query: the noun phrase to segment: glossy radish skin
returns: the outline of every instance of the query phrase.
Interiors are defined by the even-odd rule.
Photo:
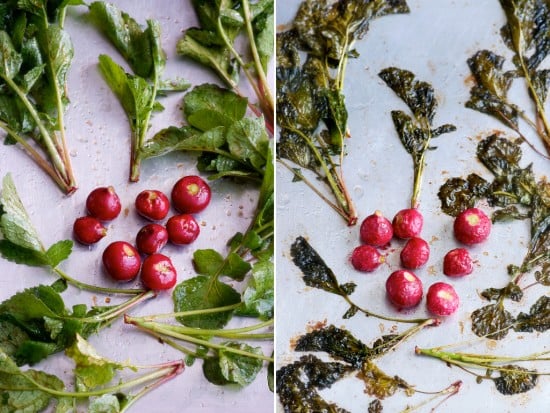
[[[195,175],[190,175],[184,177],[177,181],[172,190],[171,195],[172,203],[175,209],[180,213],[191,214],[201,212],[209,205],[211,198],[211,188],[203,179]]]
[[[392,223],[394,235],[398,238],[405,239],[420,236],[423,226],[423,215],[415,208],[407,208],[399,211],[394,217]]]
[[[427,294],[427,309],[433,314],[439,316],[447,316],[453,314],[458,309],[460,302],[459,298],[454,288],[449,284],[442,282],[437,282],[429,287]]]
[[[134,279],[139,273],[141,265],[141,259],[139,253],[135,247],[124,241],[116,241],[108,245],[102,254],[102,259],[104,267],[108,274],[114,279],[118,281],[128,281]]]
[[[356,270],[364,272],[371,272],[377,269],[385,260],[384,256],[381,255],[376,248],[368,245],[363,245],[356,247],[353,251],[350,259],[353,266]]]
[[[174,287],[177,281],[177,272],[171,260],[167,256],[160,254],[152,254],[144,260],[141,273],[141,280],[146,288],[154,290],[166,290]]]
[[[423,292],[422,282],[413,272],[404,270],[396,270],[388,278],[386,282],[386,290],[389,301],[398,308],[408,308],[413,307],[419,304],[422,298]]]
[[[430,254],[430,249],[429,245],[426,241],[418,237],[414,237],[409,239],[402,250],[400,254],[400,259],[402,264],[405,268],[412,269],[416,269],[422,267],[429,260]]]
[[[159,221],[163,219],[168,215],[170,208],[170,202],[167,196],[163,192],[156,190],[144,190],[137,195],[135,202],[136,209],[141,216],[152,221]]]
[[[89,214],[101,221],[110,221],[118,217],[121,211],[121,202],[112,185],[107,187],[99,187],[90,192],[86,200],[86,207]]]
[[[483,242],[489,237],[491,229],[491,220],[483,211],[477,208],[469,208],[459,214],[454,221],[454,235],[458,241],[466,245],[471,245]]]
[[[154,223],[146,225],[140,229],[136,236],[136,247],[141,253],[151,255],[160,252],[168,242],[168,231],[164,226]]]
[[[386,218],[383,215],[380,211],[377,211],[364,219],[360,227],[360,240],[366,244],[377,247],[386,245],[390,242],[393,236],[393,228],[391,222]]]
[[[443,267],[443,271],[445,275],[452,277],[460,277],[468,275],[472,273],[473,269],[473,263],[470,255],[468,250],[464,248],[457,248],[452,250],[451,250],[444,256]]]
[[[189,214],[182,214],[171,217],[167,222],[166,227],[168,233],[169,239],[173,244],[180,245],[184,245],[189,244],[196,240],[200,233],[200,226],[193,216]]]
[[[97,219],[93,217],[89,216],[84,216],[76,219],[73,225],[73,234],[76,240],[81,243],[85,245],[91,245],[96,243],[100,241],[107,234],[107,230],[101,222]]]

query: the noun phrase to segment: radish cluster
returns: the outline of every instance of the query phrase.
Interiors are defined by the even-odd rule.
[[[421,236],[423,221],[422,214],[415,208],[400,210],[390,222],[379,210],[365,218],[361,224],[359,236],[362,244],[353,250],[350,260],[356,270],[364,272],[374,272],[387,258],[378,250],[387,246],[393,238],[404,240],[405,244],[400,252],[400,263],[403,268],[391,273],[385,284],[387,298],[395,306],[400,309],[416,307],[421,301],[424,293],[422,280],[412,271],[422,267],[428,262],[430,255],[430,246]],[[492,221],[478,208],[471,208],[458,215],[454,223],[454,233],[457,240],[466,245],[473,245],[483,242],[489,237]],[[429,311],[438,316],[446,316],[455,312],[459,305],[459,298],[453,286],[444,282],[437,282],[429,287],[426,296],[426,304]],[[443,270],[444,274],[450,277],[460,277],[470,274],[473,269],[473,262],[466,248],[457,248],[448,252],[444,257]]]
[[[134,206],[139,215],[150,222],[141,227],[137,233],[134,245],[125,241],[114,241],[105,248],[102,255],[103,268],[110,277],[118,281],[131,281],[140,274],[142,282],[147,289],[164,290],[172,288],[177,283],[177,272],[170,258],[160,253],[168,242],[177,245],[188,245],[195,241],[200,233],[200,226],[193,215],[202,211],[209,205],[211,197],[211,187],[199,176],[191,175],[179,179],[172,188],[171,200],[160,190],[144,190],[137,195]],[[76,241],[89,246],[96,243],[108,234],[103,222],[114,220],[121,212],[121,201],[112,186],[95,188],[86,199],[87,216],[76,218],[73,227],[73,233]],[[169,214],[172,205],[176,213],[167,220],[165,224],[161,223]]]

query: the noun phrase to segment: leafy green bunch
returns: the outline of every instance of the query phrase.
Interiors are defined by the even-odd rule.
[[[37,369],[21,369],[1,346],[0,349],[0,388],[2,392],[1,411],[36,413],[44,411],[55,401],[55,413],[72,413],[85,402],[89,413],[110,412],[124,413],[137,400],[159,385],[181,373],[184,368],[182,361],[177,361],[154,366],[135,366],[110,360],[101,356],[77,333],[71,345],[66,347],[66,354],[74,363],[74,379],[75,391],[66,390],[64,382],[56,376]],[[122,370],[151,370],[148,372],[139,374],[121,381],[117,372]],[[136,393],[124,393],[123,390],[139,388]]]
[[[349,59],[357,58],[358,54],[354,47],[356,41],[364,37],[372,20],[386,15],[409,12],[408,6],[404,0],[392,1],[370,1],[342,0],[334,2],[309,0],[301,3],[291,29],[277,34],[277,109],[280,132],[277,148],[277,159],[293,173],[296,180],[303,181],[350,225],[354,225],[357,220],[356,211],[345,184],[342,170],[345,153],[345,138],[349,136],[348,125],[348,112],[345,104],[344,85],[346,69]],[[299,168],[308,170],[317,178],[311,181]],[[300,167],[295,169],[287,160]],[[301,58],[305,52],[305,61]]]
[[[267,75],[269,62],[273,53],[274,45],[274,0],[259,0],[255,1],[243,0],[192,0],[192,4],[198,18],[199,27],[187,28],[177,45],[178,54],[190,58],[212,70],[230,89],[240,96],[245,96],[241,90],[241,77],[243,73],[258,99],[257,106],[248,100],[249,108],[258,115],[263,114],[267,130],[273,133],[274,119],[274,104]],[[238,47],[243,42],[249,53]]]
[[[501,30],[501,36],[504,43],[514,54],[512,59],[513,67],[509,70],[504,69],[505,58],[489,50],[477,51],[467,62],[476,81],[470,92],[470,98],[466,103],[466,107],[491,115],[513,130],[536,151],[541,153],[527,138],[528,134],[521,129],[520,119],[537,133],[541,140],[548,155],[550,151],[550,124],[545,110],[550,84],[550,70],[540,67],[550,52],[550,6],[546,0],[499,0],[506,16],[506,23]],[[523,79],[534,107],[534,113],[529,116],[530,109],[522,109],[512,102],[508,95],[511,85],[515,79]]]
[[[8,0],[0,2],[0,128],[6,133],[5,144],[19,144],[39,167],[52,178],[56,184],[64,193],[69,194],[76,190],[76,181],[73,175],[67,143],[64,119],[65,110],[68,103],[67,84],[67,76],[72,60],[74,51],[69,34],[63,29],[66,10],[69,5],[82,3],[78,0],[57,2],[23,0],[23,1]]]
[[[130,16],[112,4],[98,1],[90,4],[89,13],[91,20],[106,36],[116,48],[134,73],[128,73],[110,57],[104,54],[99,56],[99,67],[107,83],[120,102],[129,120],[131,131],[130,181],[135,182],[139,180],[141,161],[146,157],[142,152],[145,145],[152,115],[157,111],[164,110],[158,99],[170,92],[186,90],[190,85],[182,79],[166,80],[162,77],[166,62],[160,39],[161,33],[160,25],[157,21],[148,20],[145,29]]]

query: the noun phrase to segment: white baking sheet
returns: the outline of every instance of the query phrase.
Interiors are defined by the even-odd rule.
[[[412,189],[412,162],[397,137],[390,115],[392,109],[408,110],[378,76],[380,70],[393,65],[414,72],[418,79],[430,82],[435,88],[439,104],[433,125],[456,124],[457,132],[440,136],[434,143],[439,149],[429,153],[420,201],[425,220],[422,235],[431,245],[431,258],[426,267],[416,271],[424,282],[425,289],[437,280],[454,284],[462,301],[459,311],[445,320],[439,327],[426,330],[409,340],[394,352],[379,359],[377,363],[388,375],[398,375],[424,392],[440,390],[459,379],[464,381],[459,393],[446,401],[437,411],[449,413],[514,412],[541,412],[550,410],[549,379],[542,375],[536,388],[527,393],[513,396],[500,395],[489,380],[477,385],[474,377],[437,360],[415,356],[414,346],[431,347],[475,339],[470,330],[469,313],[487,303],[478,296],[478,292],[487,287],[503,287],[508,281],[506,264],[522,262],[528,240],[528,222],[495,225],[489,241],[470,250],[477,263],[472,276],[450,281],[441,273],[444,253],[458,246],[452,235],[452,219],[441,212],[437,192],[447,178],[468,175],[471,171],[487,177],[488,172],[475,158],[475,149],[479,138],[504,128],[493,118],[463,107],[469,96],[470,72],[465,61],[477,51],[485,48],[506,56],[509,65],[511,54],[500,41],[499,31],[505,20],[498,1],[440,0],[408,0],[411,14],[387,16],[373,21],[365,38],[356,44],[361,58],[349,62],[344,93],[347,99],[351,137],[347,142],[348,154],[344,162],[344,173],[359,213],[359,221],[378,209],[391,219],[397,211],[408,206]],[[346,321],[341,317],[349,307],[341,297],[304,286],[299,269],[290,261],[290,246],[297,236],[304,236],[335,272],[341,283],[352,281],[359,285],[352,300],[375,312],[400,315],[386,303],[384,285],[387,276],[398,267],[401,242],[393,241],[388,253],[388,262],[371,275],[355,272],[348,260],[352,249],[359,244],[359,225],[350,227],[301,183],[293,183],[291,174],[280,164],[277,170],[277,333],[276,354],[279,367],[298,359],[301,354],[293,351],[291,343],[307,331],[307,325],[323,322],[347,329],[366,344],[391,330],[394,324],[358,315]],[[549,333],[519,334],[511,332],[504,341],[485,340],[474,345],[461,347],[458,351],[516,355],[548,350]],[[326,399],[354,413],[365,412],[373,398],[364,393],[361,380],[350,376],[321,393]],[[424,400],[429,396],[418,394],[408,397],[401,393],[383,401],[384,412],[397,412]],[[513,314],[527,310],[548,288],[539,286],[528,290],[520,303],[505,303]],[[550,174],[550,163],[524,146],[523,166],[531,162],[538,177]],[[279,1],[277,7],[277,24],[280,29],[292,21],[299,1]],[[516,102],[526,102],[522,83],[517,81],[512,90]],[[424,300],[413,315],[420,317],[427,316]],[[431,411],[433,403],[418,411]],[[528,136],[540,147],[537,136]],[[548,364],[541,365],[539,370],[548,371]],[[401,323],[399,332],[408,327]]]
[[[108,236],[93,248],[76,244],[70,259],[61,266],[68,274],[85,282],[106,285],[110,284],[101,267],[101,253],[108,243],[117,240],[134,241],[136,233],[145,221],[136,215],[133,205],[136,194],[145,189],[159,189],[169,194],[172,186],[180,176],[197,173],[195,156],[180,154],[143,161],[140,183],[130,184],[128,180],[130,142],[128,121],[118,101],[102,78],[97,65],[99,53],[107,53],[122,65],[124,61],[102,36],[82,16],[86,9],[81,7],[69,10],[65,25],[74,42],[75,56],[69,74],[68,88],[71,101],[66,113],[67,133],[73,165],[80,189],[70,197],[65,197],[22,151],[15,147],[0,147],[0,176],[11,173],[23,202],[46,246],[62,239],[72,239],[72,225],[75,218],[85,214],[85,197],[96,186],[114,185],[123,205],[123,213],[108,225]],[[182,374],[147,395],[131,408],[131,412],[147,411],[169,413],[182,412],[247,412],[272,411],[273,393],[267,389],[265,368],[253,384],[245,388],[213,386],[203,378],[201,362],[197,361]],[[185,247],[167,246],[164,252],[171,257],[178,270],[179,281],[195,276],[191,259],[195,249],[212,248],[225,253],[227,240],[236,232],[246,230],[255,208],[257,192],[227,181],[212,182],[213,195],[211,205],[197,216],[201,226],[201,235],[194,244]],[[175,46],[183,30],[197,24],[190,0],[179,1],[115,0],[115,4],[145,26],[146,19],[157,19],[161,26],[163,47],[167,55],[165,78],[182,77],[196,85],[206,82],[220,83],[208,70],[176,55]],[[99,353],[114,360],[127,360],[136,364],[154,364],[181,358],[183,354],[119,321],[89,340]],[[4,299],[27,287],[54,282],[55,277],[43,270],[14,264],[0,258],[0,299]],[[171,125],[181,125],[181,92],[162,99],[166,111],[155,114],[149,134]],[[171,293],[165,293],[132,312],[137,315],[173,312]],[[69,379],[72,363],[65,356],[54,356],[36,367]],[[71,289],[62,295],[68,307],[78,303],[105,305],[105,297]],[[264,353],[271,354],[272,344],[266,343]],[[121,298],[111,297],[112,304]]]

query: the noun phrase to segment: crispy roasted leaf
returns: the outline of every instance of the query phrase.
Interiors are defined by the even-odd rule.
[[[357,376],[365,383],[365,392],[370,395],[382,399],[392,396],[400,389],[405,389],[408,395],[414,394],[413,388],[398,376],[389,376],[380,369],[370,360],[365,360]]]
[[[295,351],[310,351],[325,352],[334,358],[343,360],[357,368],[360,367],[364,359],[368,354],[370,349],[359,340],[352,335],[349,331],[340,329],[332,325],[325,328],[317,329],[300,337],[295,346]]]
[[[516,302],[520,301],[523,296],[523,292],[521,288],[515,283],[511,282],[506,287],[498,289],[496,288],[490,288],[486,289],[481,292],[481,296],[489,300],[499,301],[502,298],[508,298]]]
[[[486,195],[489,185],[487,181],[478,175],[471,173],[466,179],[460,178],[449,178],[440,188],[438,194],[441,204],[442,211],[447,214],[452,216],[456,216],[463,211],[474,206],[479,199]]]
[[[355,285],[351,283],[345,288],[339,285],[334,273],[319,255],[303,237],[298,237],[291,246],[291,255],[294,263],[303,272],[303,279],[307,286],[318,288],[334,294],[343,295],[349,295],[352,291]]]
[[[550,327],[550,297],[545,295],[539,298],[532,306],[528,314],[521,312],[517,317],[514,327],[516,331],[525,332],[530,332],[535,331],[542,332],[547,331]]]
[[[504,338],[507,334],[510,328],[512,328],[514,324],[514,317],[504,308],[501,302],[485,306],[476,310],[471,314],[472,326],[472,331],[478,336],[498,340]]]
[[[285,412],[295,412],[299,411],[310,412],[347,413],[348,412],[334,404],[329,403],[322,398],[317,389],[329,388],[336,382],[344,377],[354,369],[350,366],[345,364],[333,362],[324,362],[312,355],[304,355],[299,360],[280,368],[276,373],[276,392],[283,407]]]
[[[482,50],[473,55],[467,62],[476,81],[476,83],[470,91],[470,98],[466,103],[466,107],[488,114],[500,120],[507,126],[516,126],[518,121],[518,110],[507,102],[507,94],[513,79],[513,74],[503,71],[502,67],[504,62],[504,58],[488,50]]]
[[[384,81],[396,94],[400,99],[404,101],[417,119],[426,119],[430,125],[436,112],[437,103],[435,96],[435,92],[432,86],[426,82],[417,80],[412,72],[394,67],[390,67],[381,71],[379,75]]]
[[[513,365],[504,365],[503,370],[499,370],[500,376],[493,379],[496,388],[501,394],[508,395],[518,394],[526,392],[532,389],[536,386],[538,379],[538,374],[521,367]]]

